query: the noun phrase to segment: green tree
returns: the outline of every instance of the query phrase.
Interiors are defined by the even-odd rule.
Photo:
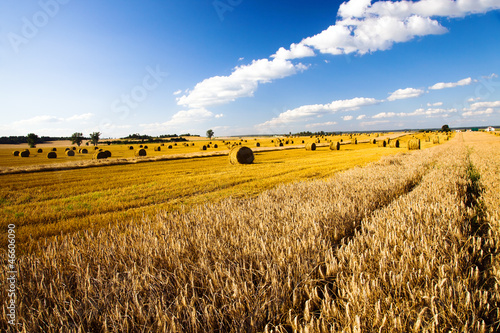
[[[100,138],[101,133],[99,132],[94,132],[90,134],[90,139],[91,143],[95,146],[97,146],[98,142]]]
[[[29,133],[27,136],[27,141],[30,147],[31,148],[35,148],[37,143],[39,139],[38,135],[37,135],[33,133]]]
[[[442,126],[442,131],[445,132],[449,132],[451,131],[448,125],[446,124]]]
[[[212,129],[208,129],[210,130],[207,130],[206,134],[209,139],[213,139],[212,138],[214,135],[214,131]]]
[[[76,132],[74,133],[73,133],[71,137],[72,143],[73,144],[78,144],[76,145],[80,146],[84,138],[82,133]]]

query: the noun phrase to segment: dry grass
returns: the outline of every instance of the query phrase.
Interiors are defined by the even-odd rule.
[[[252,164],[254,161],[254,156],[253,151],[249,148],[245,146],[241,146],[243,147],[236,147],[231,150],[229,154],[229,159],[231,164]]]

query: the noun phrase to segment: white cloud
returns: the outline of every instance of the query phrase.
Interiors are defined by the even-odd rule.
[[[92,113],[84,113],[86,114],[74,115],[66,118],[48,115],[43,115],[17,121],[13,122],[13,125],[16,126],[44,124],[51,124],[67,122],[76,121],[84,121],[88,120],[95,115]]]
[[[221,112],[221,114],[216,114],[215,117],[217,119],[222,118],[224,116]]]
[[[257,126],[262,127],[277,126],[293,122],[302,121],[327,114],[331,114],[340,111],[351,111],[359,109],[361,107],[380,103],[381,102],[373,98],[355,98],[347,100],[337,100],[327,104],[304,105],[294,109],[288,110],[278,115],[279,116]]]
[[[173,115],[170,120],[162,123],[158,123],[140,124],[139,126],[148,131],[167,130],[171,128],[178,128],[179,125],[182,125],[195,123],[199,123],[221,115],[215,115],[211,112],[203,108],[197,109],[192,109],[180,111]]]
[[[493,108],[488,108],[484,110],[471,111],[467,111],[462,113],[462,116],[467,117],[483,115],[489,115],[493,113],[494,112]]]
[[[478,97],[475,98],[472,97],[468,99],[467,102],[473,102],[477,101],[481,99],[482,98]]]
[[[337,124],[337,122],[333,121],[329,121],[331,122],[318,123],[308,124],[304,127],[308,128],[312,128],[328,126],[332,126]]]
[[[244,59],[244,57],[240,57],[239,59],[238,57],[238,61],[243,61]]]
[[[445,117],[452,113],[458,112],[453,107],[452,109],[432,108],[424,109],[420,108],[412,112],[407,113],[401,112],[402,113],[388,112],[381,112],[371,117],[374,119],[379,119],[397,117],[420,116],[424,116],[428,118],[437,116],[441,117]]]
[[[265,83],[270,82],[275,79],[283,78],[294,74],[307,68],[306,66],[300,63],[294,64],[287,60],[279,58],[271,60],[265,59],[255,60],[250,64],[235,67],[230,76],[216,76],[206,79],[195,86],[193,90],[179,98],[177,104],[194,108],[201,108],[212,105],[224,104],[235,100],[242,97],[249,97],[253,95],[260,83]]]
[[[353,116],[349,116],[351,115],[347,116],[342,116],[341,118],[345,121],[349,121],[353,119]]]
[[[74,120],[80,121],[84,121],[89,120],[95,115],[92,113],[84,113],[86,114],[76,115],[72,116],[66,119],[66,121],[76,121]]]
[[[472,110],[476,110],[480,108],[500,108],[500,101],[493,101],[491,102],[477,102],[470,105],[470,109]]]
[[[293,43],[290,47],[290,50],[286,50],[286,49],[282,47],[273,55],[271,57],[275,58],[279,58],[287,60],[288,59],[294,59],[299,58],[310,57],[315,56],[313,49],[303,44],[297,44]]]
[[[388,118],[396,116],[397,114],[393,112],[382,112],[377,114],[371,117],[374,119],[387,118]]]
[[[462,86],[469,85],[474,82],[476,81],[474,79],[473,81],[470,77],[454,82],[445,83],[443,82],[437,83],[427,89],[436,90],[438,90],[448,88],[453,88],[458,86]]]
[[[178,95],[182,93],[182,89],[181,91],[180,89],[176,91],[172,94],[174,95]]]
[[[434,103],[427,103],[428,108],[429,107],[436,106],[442,106],[443,104],[443,102],[438,102]]]
[[[387,100],[392,101],[402,99],[412,98],[421,96],[424,92],[424,91],[420,89],[411,88],[407,88],[405,89],[399,89],[393,92],[387,99]]]
[[[288,50],[283,47],[279,48],[277,52],[271,56],[274,60],[264,59],[255,60],[250,64],[236,67],[229,76],[215,76],[201,81],[190,91],[186,91],[184,95],[177,99],[178,105],[186,106],[190,108],[198,108],[228,103],[240,98],[253,96],[259,84],[290,76],[308,68],[301,63],[295,64],[289,60],[315,56],[314,48],[322,53],[337,55],[354,53],[363,54],[391,48],[394,43],[400,43],[409,41],[418,36],[445,34],[448,30],[437,21],[435,17],[462,17],[470,14],[481,13],[500,8],[499,0],[435,0],[407,1],[377,1],[372,4],[370,0],[351,0],[342,4],[339,9],[337,21],[325,30],[313,36],[305,38],[301,42],[291,44]],[[237,60],[242,61],[243,57]]]
[[[357,120],[361,120],[365,118],[367,116],[365,115],[360,115],[355,119]]]

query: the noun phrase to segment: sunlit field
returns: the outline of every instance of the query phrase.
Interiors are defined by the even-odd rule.
[[[130,163],[144,160],[134,158],[121,162],[119,158],[113,159],[118,165],[103,166],[92,168],[82,168],[77,163],[67,170],[4,174],[0,191],[1,222],[3,227],[14,222],[18,228],[18,241],[21,247],[30,246],[40,238],[78,230],[97,229],[119,222],[140,220],[144,214],[153,215],[160,211],[189,210],[193,206],[207,202],[213,202],[228,197],[249,197],[281,184],[304,180],[330,177],[339,171],[366,164],[377,160],[381,157],[406,151],[404,141],[413,136],[400,136],[401,148],[382,148],[372,142],[352,144],[349,135],[339,151],[331,151],[329,147],[330,138],[290,138],[288,146],[295,140],[299,142],[293,150],[288,147],[275,147],[277,139],[260,140],[262,150],[267,150],[266,146],[280,150],[259,152],[255,146],[255,162],[250,165],[235,166],[228,163],[227,154],[202,158],[187,158],[143,163]],[[11,156],[10,160],[34,161],[34,171],[41,167],[35,163],[45,158],[31,155],[27,158]],[[127,147],[111,146],[112,156],[128,155]],[[305,151],[303,142],[321,141],[315,151]],[[179,152],[189,156],[189,152],[195,150],[197,155],[200,148],[178,147]],[[6,234],[0,237],[2,246],[6,244]],[[202,147],[210,142],[201,141],[194,144]],[[59,166],[69,164],[61,158]],[[246,144],[259,140],[241,140]],[[30,170],[28,165],[19,170]],[[161,158],[160,152],[151,151]],[[166,159],[172,155],[163,155]]]
[[[485,133],[457,133],[450,139],[434,143],[421,136],[423,149],[408,150],[403,137],[401,148],[385,148],[373,143],[346,144],[333,151],[326,145],[309,152],[303,148],[255,152],[255,164],[230,165],[227,156],[221,156],[64,170],[2,174],[2,224],[15,223],[19,242],[25,245],[17,260],[19,274],[17,311],[22,332],[263,332],[497,332],[500,328],[499,296],[500,196],[500,137]],[[0,329],[9,330],[5,311],[0,318]],[[3,270],[0,279],[7,279]]]

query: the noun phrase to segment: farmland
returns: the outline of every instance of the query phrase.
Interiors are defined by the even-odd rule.
[[[499,216],[500,192],[500,138],[483,133],[462,133],[442,145],[424,141],[424,150],[382,148],[368,143],[342,147],[340,151],[330,151],[326,146],[310,152],[300,149],[256,153],[256,164],[232,166],[224,156],[118,165],[48,172],[2,174],[2,226],[15,222],[20,243],[31,244],[18,259],[19,281],[17,306],[21,332],[47,331],[138,332],[162,331],[181,332],[239,332],[243,331],[306,332],[382,332],[459,331],[494,332],[499,330],[500,228]],[[0,328],[8,329],[3,311]],[[42,242],[37,241],[63,232],[61,236]]]
[[[272,151],[258,151],[255,147],[256,163],[236,168],[228,163],[227,147],[207,153],[207,158],[191,158],[193,153],[199,155],[200,147],[210,142],[199,141],[194,148],[182,146],[174,149],[175,154],[160,155],[161,152],[154,152],[153,160],[161,158],[166,159],[146,164],[147,158],[122,159],[130,154],[128,147],[111,146],[113,156],[120,156],[108,160],[109,165],[96,164],[99,168],[87,168],[86,162],[66,162],[70,157],[52,160],[59,164],[50,165],[46,171],[38,172],[23,172],[44,168],[39,162],[48,160],[42,156],[32,156],[24,158],[7,155],[12,164],[32,161],[33,166],[26,165],[12,169],[15,173],[2,175],[2,185],[0,189],[0,222],[3,228],[13,221],[18,227],[18,240],[23,248],[43,237],[92,228],[97,229],[119,222],[141,219],[144,214],[150,215],[160,211],[172,211],[192,207],[198,204],[216,201],[229,196],[235,197],[252,196],[280,184],[294,181],[333,176],[336,172],[378,160],[382,156],[398,153],[403,149],[382,149],[371,143],[347,144],[342,146],[341,151],[331,152],[325,138],[316,151],[308,153],[302,149],[291,149]],[[275,149],[273,139],[256,141],[262,144],[261,150]],[[0,244],[5,247],[6,235],[0,235]],[[68,170],[52,171],[52,168],[65,167],[69,164]],[[82,159],[89,159],[88,154],[76,155]],[[298,138],[299,142],[313,138]],[[88,164],[101,161],[88,160]],[[435,145],[428,141],[427,146]]]

